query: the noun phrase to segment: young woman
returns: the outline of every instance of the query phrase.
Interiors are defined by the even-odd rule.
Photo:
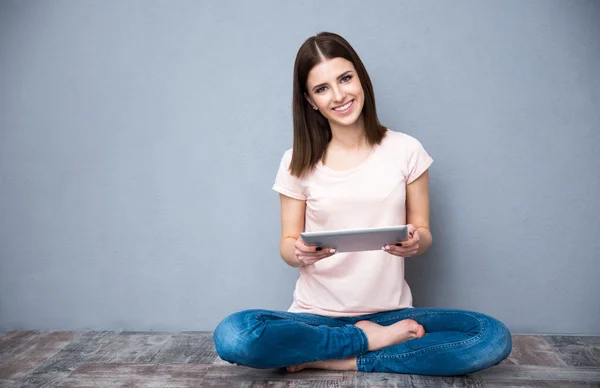
[[[404,278],[404,258],[422,254],[432,243],[429,221],[428,168],[433,161],[417,139],[401,132],[392,131],[380,125],[376,112],[373,88],[363,63],[348,42],[339,35],[323,32],[306,40],[298,52],[294,66],[293,105],[294,147],[284,153],[273,188],[280,193],[282,228],[280,254],[285,262],[300,271],[291,307],[286,312],[254,309],[235,313],[225,318],[215,329],[214,338],[217,354],[228,362],[256,368],[285,367],[291,372],[306,368],[439,375],[460,375],[474,372],[498,364],[508,356],[512,347],[510,332],[502,322],[477,312],[436,308],[413,308],[411,291]],[[384,246],[381,251],[338,253],[326,247],[306,246],[300,236],[300,232],[398,225],[408,225],[410,240]]]

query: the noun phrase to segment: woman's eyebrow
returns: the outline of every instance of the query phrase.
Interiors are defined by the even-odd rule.
[[[336,79],[338,79],[338,80],[345,76],[346,74],[352,72],[352,70],[348,70],[338,76]],[[326,83],[320,83],[322,84],[315,85],[312,89],[326,85]]]

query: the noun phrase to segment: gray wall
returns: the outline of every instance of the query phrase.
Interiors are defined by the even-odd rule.
[[[291,90],[294,55],[305,38],[324,29],[342,34],[356,48],[372,77],[382,124],[417,137],[435,160],[430,172],[434,245],[426,255],[407,260],[408,279],[418,305],[476,310],[502,319],[514,333],[600,334],[600,192],[600,3],[589,1],[481,1],[381,2],[368,8],[363,1],[269,2],[70,1],[2,1],[0,13],[0,329],[44,329],[212,330],[223,317],[237,310],[255,308],[287,310],[298,273],[279,258],[279,198],[271,188],[282,152],[291,146]]]

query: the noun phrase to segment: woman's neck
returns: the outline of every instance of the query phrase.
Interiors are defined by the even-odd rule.
[[[335,147],[350,151],[357,151],[362,149],[368,145],[367,142],[363,116],[361,115],[357,121],[352,126],[342,126],[338,124],[329,122],[332,133],[332,138],[330,142],[330,146],[332,145]]]

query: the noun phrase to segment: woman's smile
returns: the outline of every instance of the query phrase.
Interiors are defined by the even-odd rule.
[[[335,108],[332,108],[332,110],[339,114],[343,114],[348,113],[351,109],[353,105],[354,99],[353,99],[346,104]]]

